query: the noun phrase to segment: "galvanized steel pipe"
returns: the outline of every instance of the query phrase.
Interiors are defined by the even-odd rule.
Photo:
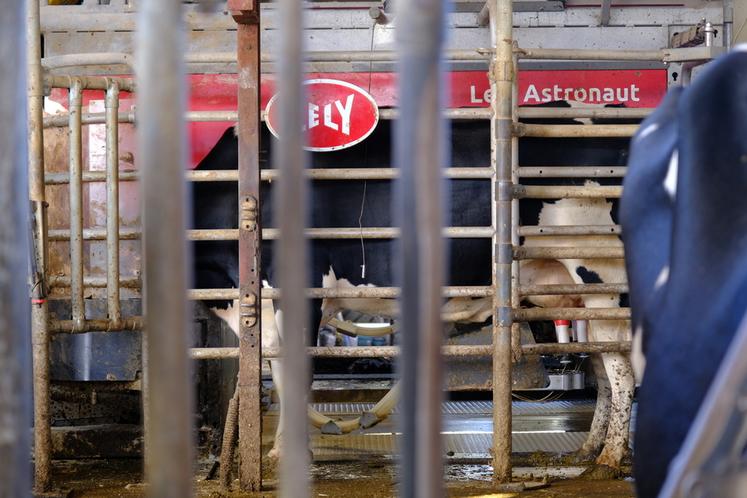
[[[514,127],[515,134],[520,137],[561,138],[619,138],[632,137],[638,129],[638,125],[620,124],[605,124],[585,125],[581,124],[577,125],[571,124],[534,124],[516,123]]]
[[[133,331],[142,330],[144,322],[143,317],[128,317],[121,319],[119,323],[114,324],[111,320],[105,319],[88,319],[81,323],[75,322],[71,320],[50,320],[49,328],[51,333],[64,333],[73,334],[97,331],[104,332],[127,331]]]
[[[83,194],[82,171],[82,127],[80,122],[82,106],[82,86],[79,81],[73,80],[69,92],[69,166],[70,186],[69,191],[70,213],[70,238],[71,298],[72,320],[81,326],[85,319],[84,293],[83,280],[84,276],[83,233]]]
[[[564,320],[626,320],[630,319],[630,308],[530,308],[513,310],[516,321]]]
[[[549,166],[540,166],[536,167],[519,167],[518,172],[520,177],[525,178],[570,178],[611,177],[624,177],[627,171],[626,167],[613,166],[609,167],[597,166],[577,166],[571,167]]]
[[[512,209],[513,189],[512,152],[514,123],[512,96],[515,75],[512,32],[513,10],[512,0],[491,0],[489,4],[491,28],[495,34],[495,54],[491,63],[492,103],[494,115],[491,125],[491,136],[492,162],[495,169],[495,180],[493,184],[494,217],[495,229],[493,263],[494,267],[493,284],[495,291],[494,297],[492,378],[493,382],[493,476],[496,481],[504,483],[511,481],[511,438],[512,326],[513,322],[512,309]]]
[[[514,248],[514,257],[519,260],[530,259],[619,259],[624,258],[624,254],[623,247],[532,247],[522,246]]]
[[[71,285],[71,280],[69,275],[50,275],[48,278],[48,284],[50,288],[69,288]],[[84,288],[106,288],[109,284],[109,279],[105,277],[85,276],[83,283]],[[121,275],[117,281],[120,288],[138,289],[141,288],[142,280],[138,277],[121,277]]]
[[[629,61],[662,61],[666,55],[666,51],[660,50],[623,50],[619,49],[613,50],[568,49],[522,48],[517,48],[518,59],[566,60],[588,60]]]
[[[143,243],[146,331],[147,339],[145,351],[146,379],[145,475],[148,483],[147,495],[159,498],[189,498],[193,492],[193,411],[187,336],[191,321],[190,311],[185,298],[187,283],[186,213],[184,167],[187,162],[186,126],[183,120],[186,101],[186,79],[183,61],[185,48],[182,23],[181,1],[175,0],[144,0],[138,3],[138,31],[136,36],[137,102],[138,116],[137,139],[140,169],[142,176],[142,212],[144,235]]]
[[[47,223],[44,176],[43,110],[44,104],[44,86],[41,63],[40,4],[38,0],[26,0],[26,47],[28,115],[29,195],[34,211],[34,262],[35,274],[32,281],[35,301],[31,311],[32,325],[33,380],[34,390],[34,490],[39,493],[47,492],[50,484],[51,456],[50,385],[49,360],[50,335],[48,325],[49,317],[45,277],[47,272],[48,246],[46,237]]]
[[[122,78],[86,76],[46,76],[43,81],[45,86],[49,88],[69,88],[77,81],[84,90],[101,90],[106,91],[111,83],[116,83],[119,87],[121,91],[133,93],[135,90],[135,83],[133,80]]]
[[[34,296],[37,300],[31,308],[31,326],[34,375],[34,491],[42,493],[49,489],[52,452],[52,433],[49,409],[50,398],[49,385],[49,311],[46,295],[47,252],[48,248],[46,236],[47,216],[44,187],[44,135],[43,131],[44,89],[41,62],[41,35],[39,23],[39,2],[35,0],[26,0],[26,36],[27,50],[26,54],[28,105],[29,198],[33,204],[34,212],[34,266],[36,270],[33,281]]]
[[[587,294],[620,294],[629,292],[627,284],[611,283],[601,283],[599,284],[560,284],[538,285],[524,285],[520,286],[520,293],[523,296],[540,295],[564,295]]]
[[[393,227],[341,227],[339,228],[312,228],[304,230],[306,237],[313,239],[391,239],[400,237],[400,229]],[[194,229],[187,232],[188,240],[197,241],[239,240],[239,229]],[[490,238],[492,234],[491,227],[446,227],[442,231],[444,237],[451,238]],[[89,229],[83,231],[83,240],[103,240],[107,237],[103,229]],[[129,228],[120,232],[121,240],[132,240],[139,239],[141,234],[138,229]],[[279,229],[273,228],[264,228],[262,232],[262,238],[266,240],[279,240]],[[63,230],[53,230],[51,234],[50,240],[64,241],[69,239],[69,231]]]
[[[303,31],[304,5],[296,0],[278,0],[278,15],[283,20],[279,29],[278,72],[278,93],[284,97],[279,100],[279,147],[275,148],[273,162],[280,171],[273,211],[279,214],[279,226],[281,233],[276,254],[280,285],[283,295],[280,305],[283,315],[283,327],[287,332],[284,336],[283,348],[285,360],[280,364],[284,387],[280,395],[285,414],[281,421],[283,453],[280,463],[279,496],[283,498],[302,498],[309,495],[308,433],[306,416],[308,397],[309,360],[305,353],[308,304],[304,294],[308,273],[307,246],[304,233],[308,210],[307,181],[304,174],[306,155],[303,149],[305,137],[301,127],[306,106],[303,79]]]
[[[28,132],[25,114],[26,73],[16,69],[24,67],[26,45],[24,27],[25,3],[18,1],[5,4],[0,12],[0,57],[7,69],[0,74],[0,121],[3,131],[0,135],[0,228],[0,363],[2,370],[0,387],[0,496],[9,497],[29,496],[31,486],[31,472],[29,458],[31,450],[29,424],[31,417],[31,341],[28,274],[30,249],[28,243],[30,230],[29,217],[26,137]]]
[[[449,155],[441,109],[444,101],[442,54],[444,39],[445,6],[443,0],[424,0],[419,2],[409,1],[397,3],[395,42],[397,58],[399,117],[395,127],[393,154],[395,165],[400,171],[400,180],[396,183],[392,209],[401,229],[396,262],[402,288],[400,302],[401,328],[410,332],[401,336],[402,358],[398,365],[401,376],[402,402],[402,442],[400,446],[402,471],[400,495],[405,497],[436,498],[444,496],[443,471],[443,454],[441,438],[442,365],[441,352],[442,334],[436,332],[443,328],[441,317],[441,289],[444,280],[445,260],[442,236],[444,187],[442,168]]]
[[[395,168],[321,168],[317,169],[308,169],[305,175],[314,180],[386,180],[399,178],[399,170]],[[461,167],[459,168],[446,168],[442,170],[446,178],[455,179],[490,179],[493,171],[489,168],[477,167]],[[277,177],[277,171],[270,169],[263,169],[261,172],[263,181],[267,181],[272,180]]]
[[[556,343],[522,344],[522,354],[532,355],[584,353],[628,352],[631,348],[631,342],[612,342]],[[402,353],[398,346],[367,346],[365,347],[310,347],[306,349],[306,354],[311,357],[320,358],[396,358]],[[494,349],[491,345],[446,345],[441,347],[441,355],[452,358],[491,357]],[[191,358],[195,360],[208,360],[238,358],[238,348],[234,347],[214,348],[191,348],[190,353]],[[282,351],[278,348],[263,348],[262,352],[263,358],[268,359],[282,358]]]
[[[360,287],[344,288],[312,288],[306,289],[306,296],[313,299],[336,298],[396,298],[401,294],[398,287]],[[473,286],[450,286],[443,288],[443,297],[484,297],[491,296],[493,292],[491,287]],[[189,299],[196,300],[237,299],[239,295],[238,289],[194,289],[188,292]],[[263,289],[262,297],[268,299],[280,299],[280,289]]]
[[[518,235],[523,236],[577,236],[600,235],[618,235],[622,232],[620,225],[595,225],[555,226],[548,225],[544,226],[520,226],[517,231]]]
[[[106,200],[107,216],[106,238],[107,250],[107,307],[109,319],[116,324],[121,320],[120,297],[120,290],[119,223],[119,138],[118,118],[119,100],[119,88],[116,83],[112,83],[107,90],[105,102],[106,114],[106,184],[107,196]]]
[[[653,112],[653,108],[560,108],[533,106],[528,106],[518,109],[518,118],[545,119],[563,119],[588,118],[593,119],[597,118],[612,119],[643,119]]]
[[[305,173],[307,177],[313,180],[389,180],[398,178],[399,174],[395,168],[317,168],[315,169],[307,169]],[[237,181],[239,176],[238,170],[190,170],[185,173],[187,180],[201,182],[222,182]],[[455,179],[491,179],[492,172],[490,168],[472,167],[461,167],[459,168],[448,168],[444,170],[446,178]],[[65,173],[53,173],[47,175],[45,179],[47,185],[60,185],[69,183],[69,175]],[[83,172],[83,182],[103,182],[106,178],[105,172]],[[272,169],[262,169],[261,174],[261,181],[268,181],[275,180],[278,176],[278,170]],[[120,181],[138,181],[138,175],[136,171],[122,171],[120,175]]]
[[[574,198],[619,198],[622,194],[622,186],[539,186],[513,185],[513,195],[517,198],[553,199]]]

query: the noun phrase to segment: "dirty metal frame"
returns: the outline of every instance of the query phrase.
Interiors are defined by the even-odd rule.
[[[27,85],[28,109],[29,196],[33,210],[33,266],[36,270],[32,276],[32,306],[31,310],[34,407],[34,489],[37,493],[47,492],[50,486],[51,446],[50,398],[50,336],[46,278],[48,269],[47,206],[45,199],[43,129],[44,88],[41,61],[40,2],[36,0],[26,0]]]
[[[491,87],[493,115],[491,122],[491,161],[494,172],[492,183],[492,206],[494,231],[493,240],[493,325],[492,342],[493,350],[492,367],[493,415],[492,459],[494,481],[509,483],[512,477],[511,462],[512,445],[511,440],[512,415],[511,406],[512,368],[512,326],[514,322],[513,283],[515,268],[513,258],[512,216],[513,188],[513,130],[515,126],[513,107],[515,69],[512,34],[513,14],[512,0],[495,0],[488,4],[491,38],[494,44],[494,55],[489,72]]]
[[[239,247],[239,303],[240,309],[239,332],[239,369],[237,390],[238,402],[239,477],[241,490],[260,491],[262,471],[261,452],[262,419],[261,414],[261,315],[260,247],[261,238],[259,161],[260,94],[259,90],[261,58],[260,33],[260,8],[258,0],[229,0],[227,7],[237,24],[237,52],[235,56],[238,63],[238,137],[239,156],[238,171],[239,211],[240,215],[238,235]],[[229,468],[233,462],[221,462]]]

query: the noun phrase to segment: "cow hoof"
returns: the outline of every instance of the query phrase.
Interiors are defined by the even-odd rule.
[[[367,429],[372,427],[376,425],[382,421],[377,415],[371,412],[364,412],[361,416],[359,420],[359,426],[363,429]]]
[[[278,464],[276,463],[279,462],[281,452],[279,447],[280,446],[276,445],[268,452],[267,456],[270,461],[272,465]]]
[[[589,480],[611,480],[619,478],[621,475],[620,469],[611,467],[606,465],[594,464],[589,467],[580,475],[580,479]]]
[[[269,451],[267,455],[268,463],[271,468],[278,465],[281,458],[281,452],[280,447],[276,445]],[[313,462],[313,458],[314,459],[312,450],[307,448],[308,454],[309,462]]]
[[[320,428],[321,433],[327,435],[342,435],[343,432],[340,426],[334,421],[331,420],[326,423]]]

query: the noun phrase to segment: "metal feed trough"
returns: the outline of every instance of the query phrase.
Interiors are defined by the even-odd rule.
[[[584,125],[530,125],[517,122],[521,117],[643,117],[649,110],[593,109],[518,109],[516,68],[519,60],[698,61],[710,58],[716,50],[684,49],[641,51],[519,49],[513,41],[511,0],[487,2],[493,45],[489,50],[447,50],[442,47],[444,11],[440,2],[401,2],[399,51],[304,52],[300,36],[304,12],[300,1],[281,0],[280,49],[272,54],[260,52],[260,9],[257,0],[228,0],[228,9],[236,22],[237,52],[183,56],[181,3],[175,0],[139,0],[137,53],[107,53],[41,57],[39,1],[27,0],[29,147],[29,186],[34,222],[33,245],[35,267],[32,306],[34,389],[35,490],[49,490],[51,452],[49,346],[52,334],[145,329],[143,337],[146,472],[151,496],[180,498],[192,494],[191,408],[188,359],[238,358],[240,366],[237,393],[241,489],[258,491],[262,485],[260,380],[262,359],[282,356],[287,383],[282,401],[288,411],[281,475],[281,495],[297,497],[307,494],[306,357],[399,356],[397,347],[304,347],[301,334],[287,334],[283,351],[261,349],[261,298],[280,299],[280,290],[261,290],[256,255],[263,239],[279,239],[279,253],[286,264],[280,277],[287,330],[302,329],[307,297],[401,298],[403,321],[410,334],[404,334],[404,428],[402,493],[407,496],[442,495],[440,448],[441,355],[493,357],[493,470],[497,482],[508,483],[511,478],[511,362],[523,354],[628,351],[630,343],[519,344],[519,320],[569,319],[628,319],[629,309],[520,309],[521,296],[626,292],[624,283],[519,286],[519,259],[621,258],[621,250],[606,248],[519,247],[521,235],[587,235],[619,233],[619,227],[581,226],[555,227],[518,226],[518,203],[521,198],[619,197],[621,187],[522,186],[520,178],[547,177],[624,176],[625,168],[563,167],[544,172],[518,166],[517,137],[630,137],[636,126]],[[399,168],[316,169],[303,171],[302,137],[294,124],[302,104],[303,61],[401,61],[400,92],[415,96],[396,110],[381,110],[383,119],[400,119],[395,157]],[[304,238],[361,238],[359,227],[307,229],[302,226],[305,180],[400,179],[412,205],[402,207],[402,229],[366,228],[364,238],[402,238],[404,245],[416,244],[421,253],[405,253],[403,288],[304,289]],[[187,181],[237,181],[241,206],[237,230],[185,230],[184,119],[203,121],[239,120],[239,171],[199,171],[185,173]],[[439,184],[438,170],[426,166],[446,161],[435,153],[444,137],[438,117],[491,120],[491,167],[443,169],[445,177],[484,179],[493,185],[491,227],[442,227],[438,217],[424,222],[416,214],[440,211],[439,197],[429,195]],[[493,344],[488,346],[442,346],[439,335],[425,333],[440,325],[441,296],[493,297]],[[239,348],[187,349],[188,299],[239,299],[242,311]],[[240,289],[186,289],[186,240],[239,240]],[[240,71],[237,112],[184,111],[184,64],[235,63]],[[491,238],[495,247],[491,287],[443,287],[441,236]],[[490,62],[491,109],[441,110],[438,101],[441,60]],[[262,62],[275,63],[285,97],[280,108],[283,147],[274,161],[281,169],[259,170],[259,128],[262,119],[258,86]],[[69,128],[69,172],[44,174],[43,128]],[[81,152],[82,125],[106,124],[106,171],[83,171]],[[143,196],[143,230],[119,227],[119,183],[140,180]],[[263,229],[258,224],[260,182],[278,178],[280,201],[298,208],[282,210],[279,229]],[[85,182],[106,182],[106,228],[83,228],[83,186]],[[70,185],[70,228],[49,230],[44,185]],[[137,122],[139,174],[118,171],[118,124]],[[119,242],[143,237],[144,279],[120,276]],[[136,81],[117,77],[53,75],[54,69],[119,65],[138,68]],[[106,279],[84,274],[84,241],[106,240]],[[48,272],[49,242],[70,240],[70,275],[53,275]],[[69,113],[43,118],[44,88],[69,89]],[[50,288],[69,289],[72,312],[68,320],[51,319],[46,298]],[[121,316],[120,290],[144,287],[145,316]],[[83,298],[87,288],[106,288],[107,319],[87,317]],[[105,113],[82,113],[82,91],[90,89],[105,90]],[[119,112],[119,92],[134,92],[138,103],[137,112]],[[417,147],[406,138],[426,126],[433,141]],[[423,93],[417,82],[426,77],[432,91]],[[416,416],[421,429],[413,431]]]

